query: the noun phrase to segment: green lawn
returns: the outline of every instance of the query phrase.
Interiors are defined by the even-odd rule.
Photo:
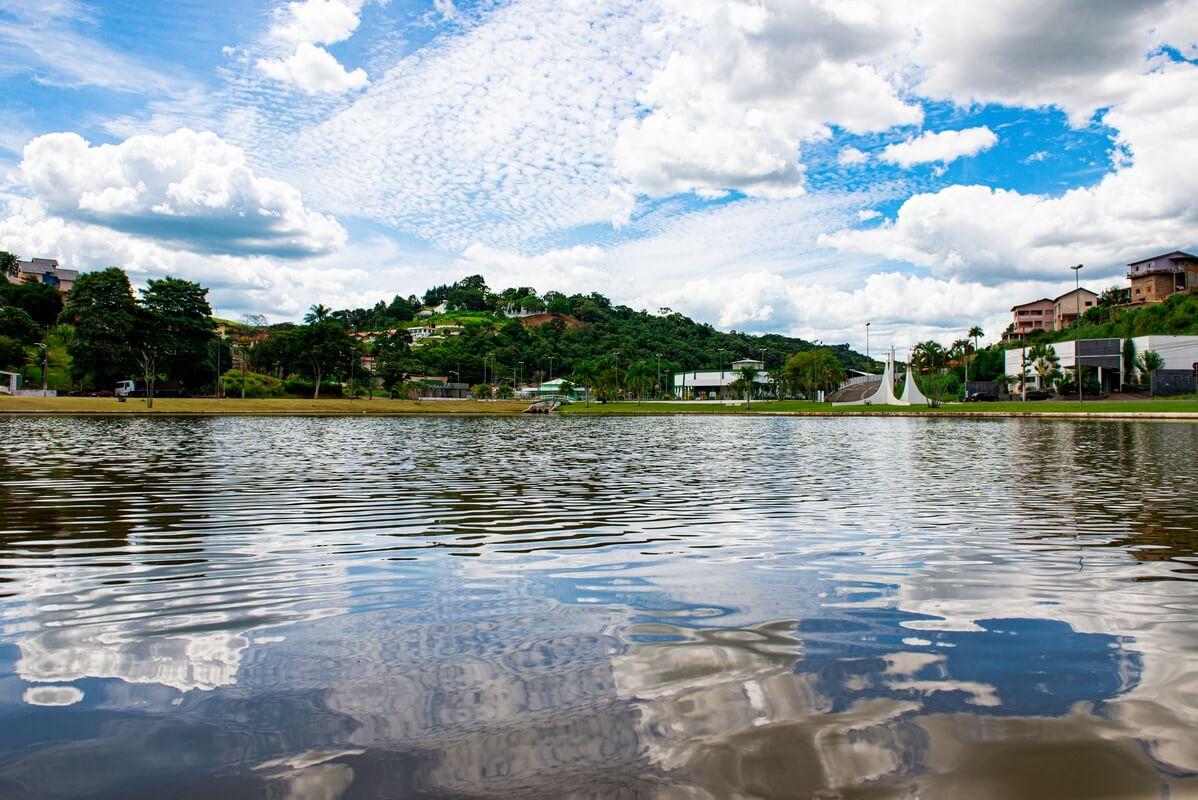
[[[143,398],[131,398],[123,404],[112,398],[72,397],[16,397],[0,396],[0,413],[114,414],[125,415],[156,414],[223,415],[430,415],[488,415],[521,413],[529,405],[528,401],[449,401],[427,400],[419,402],[381,398],[352,400],[343,398],[311,399],[286,398],[270,399],[156,398],[152,409],[147,409]]]
[[[1138,413],[1161,414],[1191,413],[1198,417],[1198,400],[1189,399],[1161,399],[1149,401],[1099,401],[1079,403],[1070,401],[1007,402],[951,404],[932,409],[923,406],[901,407],[873,406],[855,406],[835,407],[830,404],[801,401],[754,401],[750,411],[743,406],[703,405],[678,402],[620,402],[601,404],[591,403],[590,407],[577,403],[562,409],[569,414],[728,414],[771,413],[829,415],[896,415],[959,414],[966,415],[993,414],[1016,415],[1057,414],[1130,414]]]

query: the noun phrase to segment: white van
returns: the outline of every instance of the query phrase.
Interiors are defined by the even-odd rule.
[[[114,392],[114,396],[119,397],[129,397],[135,390],[135,385],[133,380],[126,380],[117,382]]]

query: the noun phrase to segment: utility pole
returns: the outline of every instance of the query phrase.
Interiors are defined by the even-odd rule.
[[[1081,308],[1079,274],[1084,265],[1078,264],[1071,267],[1075,274],[1075,323],[1076,331],[1075,354],[1075,375],[1077,384],[1079,404],[1083,402],[1082,387],[1082,368],[1080,348],[1081,334]]]

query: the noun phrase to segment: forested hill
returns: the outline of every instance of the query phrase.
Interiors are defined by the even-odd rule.
[[[632,363],[652,362],[655,370],[659,353],[663,372],[715,368],[741,358],[763,359],[768,370],[780,369],[789,356],[818,346],[805,340],[775,334],[759,335],[721,331],[664,308],[653,314],[614,304],[597,293],[567,295],[551,291],[541,297],[528,287],[491,292],[481,276],[472,276],[453,284],[431,288],[422,297],[396,298],[389,304],[381,302],[371,309],[348,309],[330,312],[328,316],[355,331],[382,330],[412,326],[419,309],[445,305],[446,311],[427,320],[436,324],[456,323],[465,326],[463,333],[413,349],[412,355],[430,375],[459,371],[464,382],[482,380],[482,357],[490,355],[502,374],[523,361],[522,375],[530,379],[538,372],[548,373],[552,356],[554,375],[568,375],[579,361]],[[831,351],[845,368],[865,369],[871,362],[845,345],[822,346]],[[524,322],[514,317],[518,312],[545,314]]]

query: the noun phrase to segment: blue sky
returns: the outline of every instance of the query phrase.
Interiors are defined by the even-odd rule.
[[[1077,262],[1095,290],[1118,282],[1127,260],[1198,244],[1198,176],[1187,166],[1198,143],[1198,8],[1192,0],[1147,0],[1118,4],[1016,2],[971,9],[944,0],[904,3],[815,0],[604,0],[591,3],[309,0],[158,3],[0,0],[0,45],[20,55],[0,67],[6,128],[0,136],[0,246],[22,255],[54,257],[79,268],[124,265],[136,280],[167,273],[204,281],[220,314],[297,318],[310,303],[358,306],[480,271],[492,286],[602,292],[639,309],[675,308],[726,329],[780,332],[861,346],[867,320],[875,342],[903,348],[923,338],[956,339],[973,323],[999,335],[1011,304],[1064,289]]]

